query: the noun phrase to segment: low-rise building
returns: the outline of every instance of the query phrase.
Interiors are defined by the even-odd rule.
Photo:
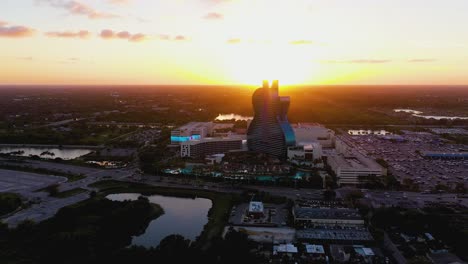
[[[341,154],[331,155],[327,157],[327,162],[331,169],[335,174],[337,178],[337,183],[339,186],[350,185],[361,185],[367,183],[376,177],[380,177],[386,175],[387,170],[375,161],[362,155],[358,153],[351,153],[347,154]]]
[[[243,150],[244,146],[245,136],[228,136],[230,137],[208,138],[196,139],[185,141],[180,143],[180,157],[205,158],[207,155],[220,154],[226,153],[232,151],[239,151]]]
[[[305,143],[318,142],[322,147],[326,148],[330,148],[334,146],[335,139],[335,135],[334,131],[327,128],[319,124],[301,123],[292,126],[296,137],[296,141],[298,144]]]
[[[330,152],[327,156],[327,162],[331,169],[335,174],[337,178],[337,183],[339,186],[348,185],[357,186],[365,184],[378,177],[385,176],[387,173],[387,169],[382,166],[373,159],[362,154],[353,147],[341,139],[336,140],[335,152]]]
[[[287,154],[288,156],[288,160],[292,163],[299,165],[311,165],[315,162],[320,161],[322,157],[322,148],[320,144],[318,143],[310,143],[308,144],[303,144],[293,147],[289,147],[288,150]]]
[[[259,218],[264,216],[264,206],[262,202],[254,201],[253,201],[249,203],[248,211],[248,215],[253,217],[255,218]]]
[[[186,124],[171,131],[171,144],[180,144],[183,142],[194,140],[199,140],[204,138],[212,134],[214,125],[213,126],[213,122],[191,122]]]
[[[355,209],[345,208],[321,208],[299,207],[293,207],[293,213],[294,221],[296,224],[319,225],[364,225],[364,221],[359,213],[359,211]]]

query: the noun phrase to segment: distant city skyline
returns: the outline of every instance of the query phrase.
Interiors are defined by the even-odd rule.
[[[351,85],[468,85],[468,37],[466,33],[468,2],[464,0],[439,1],[435,0],[406,0],[383,1],[361,0],[350,1],[342,0],[162,0],[158,1],[142,0],[22,0],[0,2],[0,46],[0,85],[16,84],[91,85],[165,84],[254,85],[263,79],[279,79],[283,85],[319,85],[328,84]]]

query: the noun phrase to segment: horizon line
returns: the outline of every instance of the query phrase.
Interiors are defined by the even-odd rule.
[[[53,86],[57,87],[62,86],[87,87],[100,86],[104,87],[107,86],[119,86],[123,87],[128,86],[233,86],[244,87],[257,86],[261,87],[261,83],[257,84],[0,84],[0,87],[14,86],[21,87],[26,87],[37,86],[42,87],[49,86]],[[283,84],[282,86],[280,82],[280,86],[287,87],[294,87],[317,86],[412,86],[416,87],[431,86],[433,87],[438,86],[446,86],[453,87],[468,86],[468,82],[467,84]]]

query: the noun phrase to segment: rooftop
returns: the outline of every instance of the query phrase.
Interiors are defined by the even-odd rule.
[[[341,154],[331,155],[328,156],[328,159],[332,159],[337,163],[340,168],[345,170],[348,169],[363,169],[361,170],[369,169],[381,170],[382,168],[378,163],[371,159],[359,154],[350,153],[350,154],[345,155]]]
[[[325,254],[325,251],[323,245],[305,244],[306,250],[307,253],[312,254]]]
[[[345,241],[372,241],[373,239],[372,235],[366,230],[347,230],[325,229],[305,229],[303,230],[298,230],[295,236],[299,239],[316,240],[331,240],[338,241],[336,240]]]
[[[335,208],[313,208],[297,207],[293,209],[297,219],[298,218],[319,219],[327,219],[358,220],[362,219],[358,211],[354,209],[340,208],[339,209]]]
[[[213,126],[213,123],[211,122],[190,122],[177,128],[179,130],[193,130],[207,127],[208,126]]]
[[[231,136],[223,137],[208,137],[199,139],[195,139],[188,141],[183,142],[183,144],[187,144],[194,145],[201,143],[212,142],[233,141],[241,141],[246,139],[246,136],[242,135],[229,135]]]
[[[263,213],[264,209],[263,203],[261,202],[250,202],[249,207],[249,212],[254,213]]]

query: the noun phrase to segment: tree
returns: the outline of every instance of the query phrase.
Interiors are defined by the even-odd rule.
[[[411,264],[430,264],[433,263],[426,258],[422,256],[416,256],[412,258],[406,263]]]
[[[324,191],[323,194],[325,200],[334,200],[336,196],[336,192],[335,191],[331,189],[328,189]]]
[[[466,189],[465,184],[464,182],[461,182],[457,183],[454,190],[455,190],[455,192],[464,194],[466,193]]]
[[[47,186],[44,190],[49,193],[50,196],[56,196],[59,192],[58,187],[60,186],[57,184],[54,184]]]

